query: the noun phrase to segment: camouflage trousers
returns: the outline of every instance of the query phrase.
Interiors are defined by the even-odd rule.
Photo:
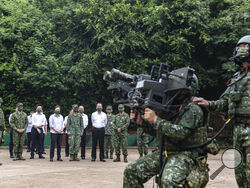
[[[186,155],[182,154],[175,154],[173,155],[169,154],[167,160],[167,162],[163,170],[161,181],[161,187],[166,188],[184,187],[186,188],[190,187],[197,188],[204,188],[208,181],[208,168],[206,162],[200,162],[200,160],[195,160],[195,161]],[[159,159],[160,151],[155,152],[142,157],[131,163],[125,168],[124,172],[123,187],[126,188],[143,188],[143,184],[147,182],[151,178],[159,173]]]
[[[115,152],[116,155],[119,156],[120,156],[120,144],[122,147],[122,153],[125,157],[126,156],[128,155],[127,150],[128,143],[127,142],[127,134],[123,135],[124,134],[115,133],[113,137],[113,141]]]
[[[144,155],[142,154],[147,155],[148,153],[148,144],[144,144],[143,142],[144,141],[144,142],[148,142],[149,140],[149,136],[145,134],[142,135],[142,139],[141,138],[140,133],[139,135],[139,131],[137,131],[137,143],[138,151],[140,155]],[[143,141],[142,140],[143,139]]]
[[[110,155],[113,155],[114,150],[113,141],[113,136],[111,135],[105,135],[104,140],[104,153],[107,154],[108,154],[109,150],[110,151]]]
[[[241,165],[235,169],[235,175],[237,183],[240,188],[250,188],[250,125],[246,125],[240,124],[242,125],[238,125],[234,126],[234,135],[233,137],[234,147],[238,149],[242,152],[243,157]]]
[[[23,147],[25,139],[25,133],[18,133],[17,131],[13,131],[13,138],[14,152],[15,156],[22,156],[23,151]]]
[[[80,134],[71,134],[68,139],[69,145],[69,154],[72,155],[77,155],[80,147],[81,142],[81,138]]]

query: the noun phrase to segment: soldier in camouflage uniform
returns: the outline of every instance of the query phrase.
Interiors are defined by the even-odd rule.
[[[5,133],[5,128],[6,130],[5,125],[4,114],[2,109],[0,108],[0,146],[3,142],[4,144],[4,138],[3,137]],[[1,97],[0,98],[0,106],[2,105],[3,101]],[[0,163],[0,167],[2,164],[3,163]]]
[[[198,102],[198,104],[204,106],[208,106],[211,111],[218,111],[227,112],[229,116],[232,120],[234,127],[233,145],[242,152],[243,156],[242,164],[237,168],[235,170],[235,174],[237,183],[240,188],[250,188],[250,76],[249,72],[250,66],[250,34],[240,39],[238,42],[232,59],[240,66],[241,70],[235,74],[231,81],[231,86],[230,83],[226,90],[217,101],[207,101],[202,98],[196,98],[192,101]]]
[[[124,156],[124,162],[128,162],[127,157],[128,153],[127,152],[127,133],[128,127],[130,123],[129,115],[128,114],[124,112],[124,105],[120,104],[119,103],[118,109],[119,113],[115,116],[114,125],[113,123],[114,135],[114,146],[116,154],[116,160],[115,158],[114,162],[119,162],[120,160],[120,145],[122,145],[122,152]]]
[[[21,103],[19,103],[15,106],[17,107],[17,111],[12,114],[11,120],[10,122],[12,126],[13,130],[13,138],[14,152],[15,158],[12,160],[25,160],[22,156],[23,151],[23,147],[25,138],[26,129],[28,125],[28,119],[26,113],[23,112],[23,104]]]
[[[113,134],[114,136],[113,124],[115,116],[115,115],[112,114],[112,106],[107,106],[106,110],[107,114],[107,126],[106,124],[105,129],[104,146],[105,158],[108,158],[108,153],[110,149],[110,159],[113,159],[113,153],[114,149],[113,144]]]
[[[208,181],[208,167],[206,163],[207,158],[207,154],[204,148],[186,149],[180,148],[180,146],[186,146],[202,144],[207,140],[207,126],[203,121],[204,113],[200,106],[188,100],[198,86],[198,80],[193,77],[193,82],[189,93],[184,91],[182,93],[178,98],[181,104],[183,103],[182,108],[180,108],[175,117],[170,121],[165,120],[158,117],[157,116],[154,111],[148,108],[145,109],[144,120],[142,120],[139,111],[136,123],[141,126],[146,133],[150,134],[156,138],[158,144],[161,143],[161,149],[138,159],[130,164],[125,169],[123,187],[126,188],[140,188],[150,179],[161,171],[161,177],[158,178],[160,187],[170,188],[177,187],[189,187],[200,188],[205,187]],[[134,119],[135,115],[131,112],[130,118]],[[162,155],[162,163],[160,163],[160,155]],[[165,165],[159,166],[164,162]]]
[[[138,150],[140,157],[143,157],[143,154],[146,155],[148,154],[148,144],[146,144],[144,142],[148,143],[147,142],[149,141],[149,135],[143,132],[143,129],[140,127],[138,127],[137,130],[137,144]]]
[[[81,141],[81,137],[83,134],[83,120],[82,116],[78,113],[78,104],[77,106],[76,104],[72,106],[73,110],[73,114],[69,114],[67,121],[66,129],[69,136],[69,145],[70,161],[79,161],[81,160],[77,157],[80,146]]]

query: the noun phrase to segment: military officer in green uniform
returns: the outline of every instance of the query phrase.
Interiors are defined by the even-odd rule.
[[[115,116],[113,127],[114,133],[114,145],[116,156],[116,160],[115,158],[114,162],[119,162],[120,160],[120,145],[122,145],[122,152],[124,156],[124,162],[128,162],[127,157],[128,153],[127,152],[127,133],[128,127],[130,123],[130,119],[128,114],[124,112],[124,107],[123,103],[118,105],[118,109],[119,113]]]
[[[142,154],[147,155],[148,153],[148,146],[147,142],[149,141],[149,135],[143,132],[143,129],[140,127],[138,127],[137,130],[137,143],[138,151],[141,158],[144,155]]]
[[[171,120],[165,120],[157,116],[153,110],[146,108],[143,116],[144,120],[140,117],[140,112],[138,112],[137,121],[138,126],[141,126],[145,132],[155,137],[156,137],[158,145],[161,149],[138,159],[130,164],[125,168],[123,186],[125,188],[141,188],[149,179],[158,174],[158,184],[162,187],[166,188],[185,187],[204,188],[208,181],[207,153],[205,148],[200,148],[188,149],[187,146],[199,145],[207,141],[207,124],[203,122],[205,114],[201,107],[195,103],[191,102],[191,98],[198,87],[198,81],[195,75],[193,76],[192,83],[188,91],[181,91],[177,98],[176,104],[181,104],[181,108],[176,108],[175,116],[172,116]],[[130,118],[135,119],[135,114],[131,112]]]
[[[116,116],[112,114],[112,105],[111,107],[110,105],[106,107],[107,117],[107,125],[105,127],[105,131],[104,144],[104,148],[105,158],[108,158],[108,154],[110,150],[110,159],[113,159],[114,146],[113,145],[113,137],[114,135],[113,124],[115,117]]]
[[[242,152],[243,156],[242,164],[235,169],[235,175],[237,183],[240,188],[250,188],[250,76],[249,72],[250,66],[250,35],[242,37],[237,44],[232,58],[239,67],[240,65],[240,71],[235,74],[231,80],[231,82],[225,92],[220,96],[219,100],[213,101],[207,101],[202,98],[194,98],[193,102],[194,101],[200,105],[208,107],[212,111],[218,111],[226,112],[231,119],[234,126],[233,146]]]
[[[4,114],[2,109],[1,106],[3,102],[3,100],[0,96],[0,146],[3,142],[4,144],[4,138],[3,137],[5,133],[5,128],[6,130],[5,126],[5,123]],[[0,163],[0,167],[2,164],[3,163]]]
[[[73,112],[72,114],[69,114],[66,127],[67,133],[69,137],[69,145],[70,161],[79,161],[81,160],[77,157],[80,146],[81,141],[81,137],[83,134],[83,119],[81,115],[81,114],[78,113],[78,105],[76,104],[72,106]]]
[[[13,130],[13,138],[14,152],[15,158],[12,160],[25,160],[22,156],[23,151],[23,147],[25,138],[26,129],[28,125],[28,119],[26,113],[23,112],[23,104],[21,103],[19,103],[15,106],[17,107],[17,111],[12,114],[11,120],[10,122],[12,126]]]

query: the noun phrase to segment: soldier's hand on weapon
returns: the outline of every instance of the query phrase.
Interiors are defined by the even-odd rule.
[[[201,106],[208,107],[209,105],[208,101],[203,98],[199,97],[195,97],[191,100],[194,102],[195,102],[199,103],[197,104]]]
[[[120,127],[119,129],[118,127],[117,132],[120,133],[121,131]]]
[[[145,108],[144,117],[144,119],[151,123],[156,123],[156,121],[158,117],[155,112],[156,111],[154,111],[149,108]]]
[[[131,121],[133,119],[135,119],[135,111],[137,112],[136,123],[136,124],[141,125],[142,125],[143,121],[141,115],[141,113],[135,109],[135,110],[131,110],[130,113],[130,117]]]
[[[68,133],[67,133],[69,137],[71,134],[69,131]]]
[[[37,129],[38,134],[42,133],[41,132],[39,128],[37,128]]]

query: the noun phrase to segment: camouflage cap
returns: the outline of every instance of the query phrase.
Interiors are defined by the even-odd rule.
[[[74,104],[73,103],[72,108],[74,108],[78,107],[78,104]]]
[[[124,108],[124,105],[123,104],[119,104],[118,107],[119,108]]]
[[[16,107],[23,106],[23,103],[19,103],[21,102],[17,103]]]
[[[112,107],[113,106],[109,105],[105,108],[108,109],[112,109]]]
[[[3,103],[3,100],[0,96],[0,103]]]

